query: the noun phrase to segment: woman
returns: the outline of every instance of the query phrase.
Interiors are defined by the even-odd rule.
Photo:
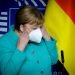
[[[51,69],[51,65],[56,64],[56,63],[58,59],[57,53],[56,42],[53,38],[50,37],[46,31],[46,30],[43,24],[43,16],[41,12],[40,12],[35,8],[31,6],[23,6],[17,11],[16,15],[15,24],[9,31],[9,32],[2,37],[0,39],[0,64],[2,75],[52,75]]]

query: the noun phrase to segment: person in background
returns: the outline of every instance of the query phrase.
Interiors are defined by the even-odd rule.
[[[51,66],[57,63],[58,58],[58,54],[56,44],[56,40],[51,37],[47,32],[44,25],[43,24],[44,20],[43,15],[38,9],[29,5],[25,6],[26,5],[22,6],[21,5],[20,10],[19,8],[16,14],[15,21],[15,22],[14,26],[11,27],[8,33],[7,33],[2,37],[0,39],[0,67],[2,75],[52,75],[52,73]]]

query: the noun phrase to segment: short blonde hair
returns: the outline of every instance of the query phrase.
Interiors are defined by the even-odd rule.
[[[36,23],[36,25],[44,24],[43,23],[44,19],[43,18],[43,14],[35,7],[33,7],[29,5],[25,6],[25,5],[21,7],[19,7],[21,8],[17,11],[15,21],[15,29],[19,31],[20,30],[20,26],[21,24],[24,25],[28,23],[28,24],[32,24]]]

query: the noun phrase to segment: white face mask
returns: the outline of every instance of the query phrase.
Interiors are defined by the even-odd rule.
[[[37,43],[40,43],[42,38],[42,33],[40,29],[41,28],[36,28],[38,29],[31,31],[33,32],[30,32],[29,36],[29,40]]]

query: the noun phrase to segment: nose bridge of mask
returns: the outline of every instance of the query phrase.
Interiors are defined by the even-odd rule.
[[[33,41],[39,43],[41,42],[42,34],[41,30],[39,29],[41,28],[37,28],[37,29],[32,31],[31,33],[30,31],[29,37],[30,41]]]

